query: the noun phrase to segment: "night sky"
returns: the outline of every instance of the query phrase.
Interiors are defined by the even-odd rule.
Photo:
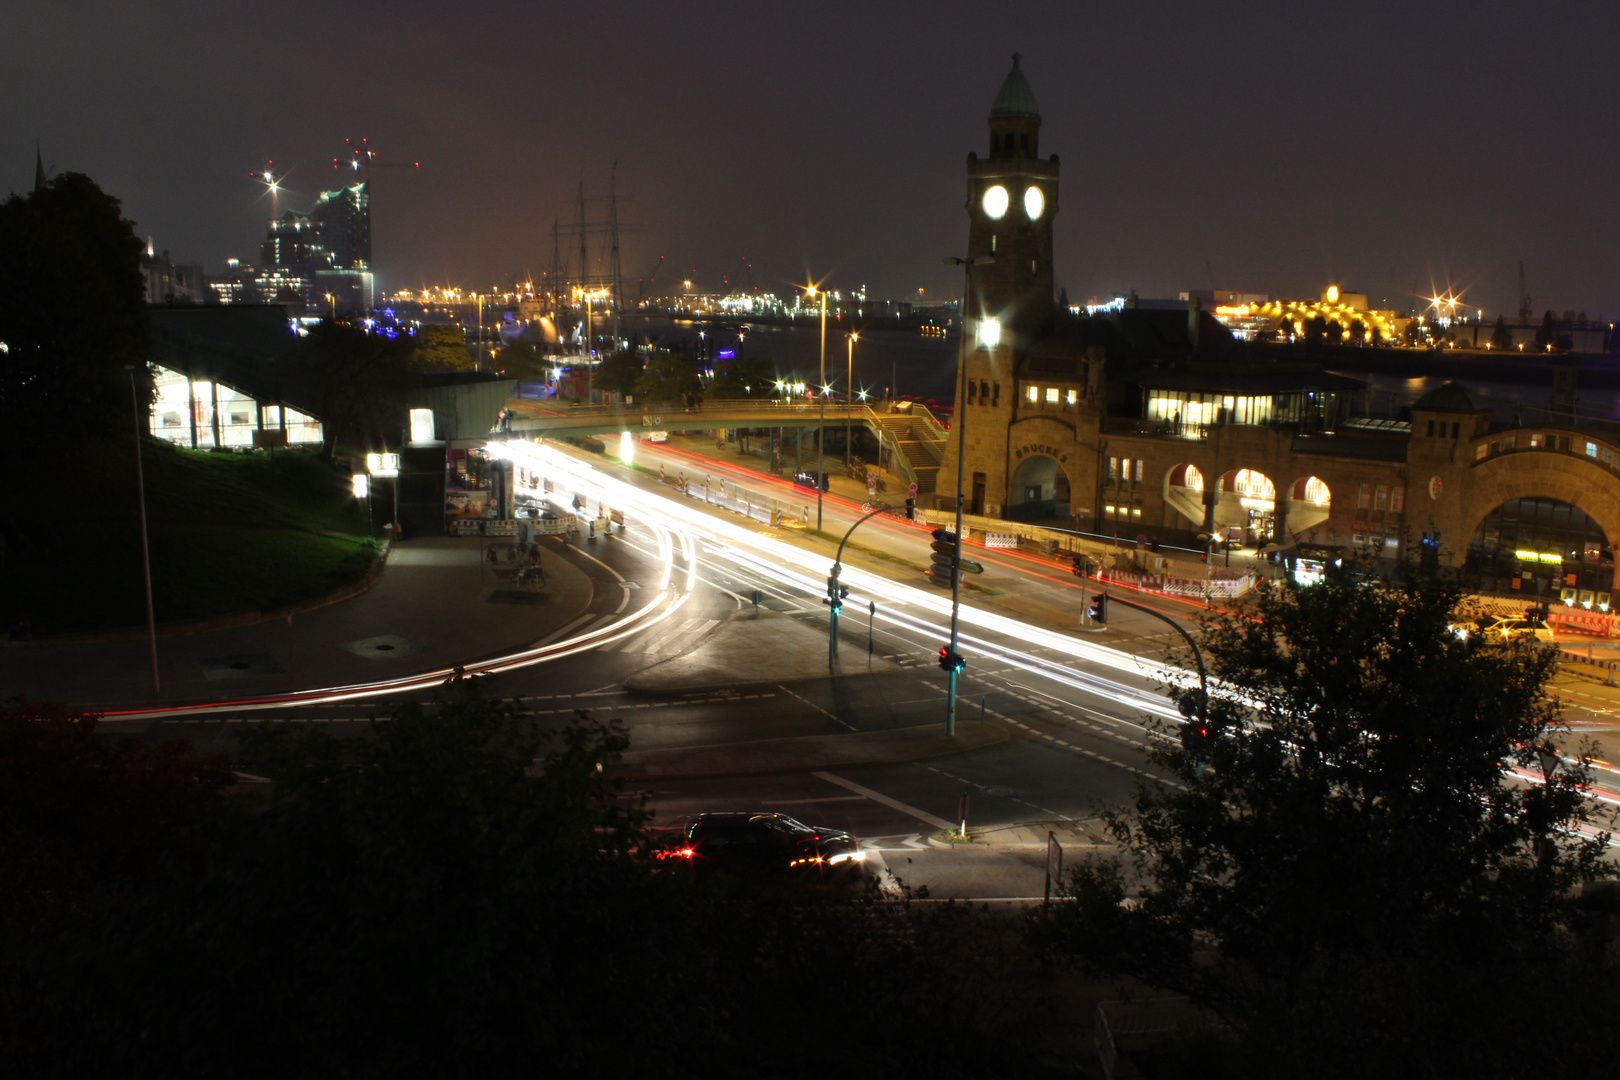
[[[1524,260],[1534,307],[1620,316],[1614,270],[1620,225],[1620,7],[1592,4],[765,3],[167,3],[10,0],[0,11],[0,145],[7,148],[0,191],[31,185],[36,140],[49,167],[90,173],[175,258],[218,270],[229,255],[254,260],[269,204],[247,175],[270,159],[291,171],[282,205],[306,209],[350,137],[368,136],[383,160],[421,161],[421,171],[379,170],[373,192],[376,267],[385,288],[442,283],[483,290],[548,268],[552,217],[567,219],[582,170],[589,195],[603,195],[617,160],[627,290],[665,254],[664,278],[716,290],[725,278],[779,291],[809,273],[884,297],[946,296],[960,284],[940,260],[965,245],[963,158],[986,149],[986,112],[1017,50],[1043,110],[1042,152],[1063,159],[1055,280],[1076,300],[1134,289],[1149,297],[1209,286],[1302,297],[1335,282],[1397,306],[1450,280],[1488,314],[1517,310],[1517,261]]]

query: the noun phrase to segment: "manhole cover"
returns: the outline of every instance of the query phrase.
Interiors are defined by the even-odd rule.
[[[397,635],[379,635],[373,637],[345,643],[342,647],[346,650],[371,660],[384,661],[395,660],[419,651],[416,645],[404,637]]]
[[[197,663],[205,678],[211,680],[283,674],[285,670],[271,654],[260,653],[198,659]]]
[[[1007,798],[1011,797],[1016,793],[1014,788],[1003,786],[992,786],[981,787],[981,794],[988,797],[997,798]]]

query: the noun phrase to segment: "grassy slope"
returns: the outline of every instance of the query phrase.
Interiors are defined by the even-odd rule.
[[[325,594],[363,574],[376,548],[366,535],[366,508],[350,496],[346,479],[303,452],[278,451],[275,456],[199,453],[155,442],[144,453],[156,616],[159,623],[284,606]],[[127,477],[104,475],[86,484],[83,508],[63,513],[61,540],[44,550],[8,557],[0,568],[0,623],[9,628],[29,616],[35,634],[81,632],[143,625],[146,617],[132,471]]]

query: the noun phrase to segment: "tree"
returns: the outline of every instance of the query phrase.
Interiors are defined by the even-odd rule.
[[[420,371],[476,371],[475,359],[467,346],[465,333],[458,327],[442,325],[427,325],[419,328],[410,339],[412,345],[410,360],[412,367]]]
[[[726,359],[717,362],[707,390],[708,396],[716,400],[728,400],[770,396],[774,393],[775,377],[774,365],[768,359]]]
[[[0,438],[15,449],[56,441],[69,424],[76,440],[127,439],[132,406],[125,365],[136,365],[142,392],[150,398],[151,382],[146,372],[149,332],[139,260],[142,246],[131,222],[121,217],[121,204],[81,173],[64,173],[27,196],[13,195],[0,206],[0,339],[5,349],[0,368],[0,411],[7,416]]]
[[[142,247],[131,222],[122,218],[120,203],[83,174],[65,173],[25,196],[13,195],[0,205],[0,417],[0,453],[17,462],[51,445],[56,475],[85,496],[107,485],[108,462],[127,456],[134,408],[126,365],[134,367],[141,410],[150,404],[153,391],[148,365],[149,327],[139,260]],[[0,536],[13,551],[21,550],[50,530],[49,517],[30,510],[25,501],[0,516]]]
[[[1556,332],[1556,325],[1553,312],[1549,309],[1544,312],[1544,317],[1535,337],[1535,343],[1544,349],[1553,344]]]
[[[636,383],[644,371],[643,361],[638,351],[632,348],[618,350],[601,359],[593,375],[596,388],[626,396],[635,393]]]
[[[690,357],[683,353],[655,352],[649,357],[645,370],[635,381],[634,392],[638,401],[657,402],[672,402],[680,400],[683,395],[699,393],[701,386],[696,367]]]
[[[1144,785],[1132,809],[1108,820],[1122,855],[1082,865],[1071,878],[1074,903],[1059,905],[1040,931],[1095,973],[1133,976],[1206,1002],[1235,1027],[1252,1074],[1372,1075],[1406,1054],[1403,1075],[1455,1073],[1444,1057],[1465,1036],[1498,1052],[1493,1030],[1524,1004],[1510,984],[1547,985],[1549,969],[1568,959],[1579,915],[1571,893],[1597,876],[1606,837],[1591,834],[1585,758],[1560,763],[1547,782],[1518,783],[1515,774],[1541,779],[1541,752],[1564,730],[1546,687],[1556,660],[1539,651],[1479,652],[1449,630],[1460,592],[1452,584],[1409,576],[1390,588],[1365,588],[1337,568],[1320,585],[1261,593],[1251,612],[1214,619],[1203,634],[1213,682],[1208,739],[1162,744],[1153,755],[1177,786]],[[1197,689],[1181,685],[1172,696],[1195,707]]]
[[[1514,346],[1512,335],[1505,323],[1505,317],[1499,314],[1492,332],[1490,343],[1493,350],[1506,351],[1511,351]]]
[[[526,381],[544,381],[548,379],[551,368],[550,361],[531,344],[519,342],[499,348],[492,358],[492,366],[498,373],[510,378]]]
[[[324,321],[316,325],[285,364],[284,375],[290,389],[296,389],[299,396],[314,403],[314,412],[323,419],[323,457],[330,461],[339,445],[370,448],[400,441],[401,398],[411,378],[402,344],[352,325]]]

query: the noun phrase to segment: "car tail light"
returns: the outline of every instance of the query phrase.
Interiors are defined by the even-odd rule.
[[[690,859],[695,856],[695,851],[692,847],[688,846],[677,849],[662,851],[657,854],[657,858],[663,859],[668,858],[679,858]]]

